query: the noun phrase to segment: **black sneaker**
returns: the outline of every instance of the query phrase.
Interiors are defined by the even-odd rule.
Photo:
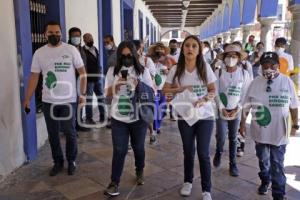
[[[69,162],[68,169],[68,175],[70,175],[70,176],[75,174],[76,169],[76,165],[75,162],[71,162],[70,164]]]
[[[143,171],[137,171],[136,174],[136,179],[137,185],[144,185],[144,178]]]
[[[261,195],[266,195],[268,193],[269,183],[261,183],[261,184],[258,189],[258,194]]]
[[[157,135],[151,135],[150,138],[150,145],[156,145],[158,143],[157,139]]]
[[[84,132],[88,132],[92,130],[89,128],[83,127],[79,125],[77,125],[76,128],[77,131]]]
[[[54,164],[53,168],[50,170],[49,175],[50,176],[55,176],[60,172],[63,170],[64,165],[62,164]]]
[[[222,157],[221,153],[217,153],[219,152],[215,153],[214,160],[213,158],[213,163],[214,167],[217,167],[215,168],[220,167],[221,163],[221,155]]]
[[[230,164],[229,170],[230,176],[237,177],[239,176],[239,171],[236,164]]]
[[[104,193],[105,195],[114,196],[118,196],[120,194],[118,185],[116,183],[112,182],[113,183],[110,183],[108,187],[105,189]]]
[[[97,123],[92,119],[86,119],[86,123],[91,125],[95,125]]]

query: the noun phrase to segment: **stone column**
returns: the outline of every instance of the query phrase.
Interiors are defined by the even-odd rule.
[[[225,32],[221,35],[223,35],[223,43],[230,43],[230,40],[231,32],[227,31],[229,32]]]
[[[277,19],[274,17],[262,17],[264,18],[259,18],[258,20],[261,24],[261,30],[260,37],[260,41],[264,43],[266,52],[267,51],[272,51],[274,46],[273,41],[272,26],[273,22]]]
[[[244,44],[247,43],[249,35],[250,35],[250,33],[251,29],[255,26],[252,24],[247,25],[249,24],[245,25],[242,25],[243,35],[242,43]]]
[[[237,29],[232,29],[230,30],[231,34],[230,36],[231,42],[231,43],[237,40],[239,31],[240,31],[240,28],[235,28]]]
[[[296,4],[291,6],[290,5],[289,9],[292,13],[292,27],[293,33],[292,31],[291,49],[291,53],[293,57],[294,61],[294,67],[295,67],[293,76],[291,73],[291,77],[295,84],[297,89],[298,95],[299,93],[299,85],[300,79],[299,75],[300,65],[300,4]]]

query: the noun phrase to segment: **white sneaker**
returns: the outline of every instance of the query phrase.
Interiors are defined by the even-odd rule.
[[[192,187],[192,183],[186,182],[185,182],[182,187],[180,191],[180,194],[183,196],[189,196],[191,193]]]
[[[203,194],[202,192],[203,200],[212,200],[211,195],[209,192],[204,192]]]

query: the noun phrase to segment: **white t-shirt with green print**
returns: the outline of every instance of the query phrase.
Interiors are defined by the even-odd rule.
[[[79,68],[84,66],[81,56],[78,50],[73,46],[69,45],[63,42],[59,47],[52,48],[47,45],[43,46],[34,53],[31,68],[31,72],[36,73],[42,72],[43,76],[43,82],[42,101],[48,103],[57,103],[59,104],[76,102],[77,98],[75,69]]]
[[[268,84],[268,80],[261,76],[256,77],[250,85],[249,87],[243,103],[244,106],[251,105],[252,109],[251,110],[252,118],[250,128],[250,134],[253,140],[260,143],[275,145],[277,146],[287,144],[290,129],[289,116],[289,108],[297,108],[299,104],[297,96],[295,90],[294,85],[290,78],[282,74],[278,74],[280,75],[271,81],[273,82]],[[268,85],[271,89],[267,91]]]
[[[193,91],[191,96],[189,97],[194,100],[202,98],[203,97],[208,94],[207,87],[207,85],[203,83],[203,81],[199,79],[197,72],[197,68],[192,72],[185,71],[181,78],[180,83],[178,82],[177,77],[174,83],[173,81],[177,68],[177,66],[175,66],[170,69],[167,79],[165,83],[174,84],[172,83],[179,84],[182,86],[193,86]],[[184,119],[188,122],[191,121],[192,123],[190,125],[194,122],[201,119],[205,119],[214,118],[215,116],[215,112],[213,102],[209,101],[202,106],[196,108],[192,108],[192,113],[189,118],[193,118],[188,120]],[[206,63],[206,68],[207,84],[215,83],[216,79],[216,78],[209,64]],[[175,98],[181,98],[183,99],[190,98],[185,96],[187,94],[184,92],[176,95]],[[175,105],[174,108],[176,112],[176,106],[179,110],[180,109],[180,105]],[[186,106],[187,108],[190,106],[183,105],[181,106]]]

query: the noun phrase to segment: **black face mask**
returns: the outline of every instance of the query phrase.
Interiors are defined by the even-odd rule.
[[[124,56],[126,55],[122,55],[122,65],[125,65],[123,66],[128,67],[133,66],[134,62],[133,64],[133,57],[130,55]]]
[[[173,56],[176,52],[177,50],[177,48],[170,48],[170,52]]]
[[[161,52],[155,52],[155,58],[158,59],[159,59],[163,56],[165,55]]]
[[[49,43],[53,46],[55,46],[59,44],[61,36],[57,35],[49,35],[48,38],[48,43]]]
[[[93,41],[89,41],[91,42],[87,42],[86,44],[88,47],[92,47],[94,43]]]

